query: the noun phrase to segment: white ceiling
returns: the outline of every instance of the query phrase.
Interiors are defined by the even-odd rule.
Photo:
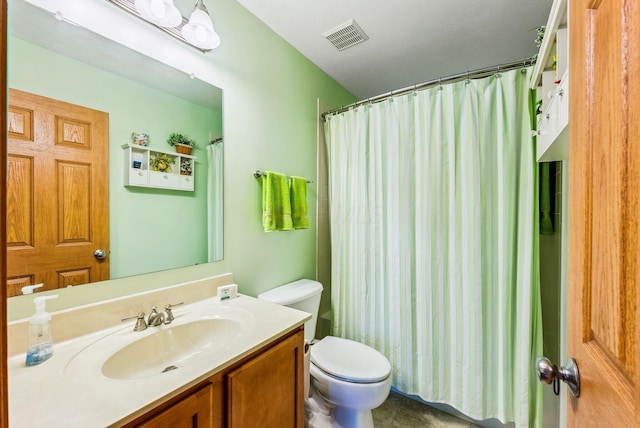
[[[322,1],[288,0],[239,0],[237,1],[358,98],[363,99],[442,77],[528,58],[538,52],[535,45],[536,27],[546,24],[553,0],[326,0]],[[369,37],[369,40],[339,52],[322,34],[351,19],[355,20]]]

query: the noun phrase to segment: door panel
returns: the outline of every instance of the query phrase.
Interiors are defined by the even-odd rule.
[[[44,282],[44,290],[109,279],[109,258],[99,261],[92,255],[99,247],[109,253],[108,158],[108,114],[95,110],[15,90],[9,90],[8,138],[9,159],[8,168],[7,221],[8,296],[19,294],[21,285]]]
[[[32,157],[8,155],[7,209],[6,216],[12,220],[7,226],[7,245],[13,247],[28,247],[34,245],[33,238],[33,230],[34,220],[32,216],[33,212],[33,192],[34,172],[33,159]]]
[[[227,426],[231,428],[258,427],[304,427],[302,366],[304,333],[300,331],[295,335],[288,338],[231,372],[227,376],[227,400],[228,417]]]
[[[638,236],[640,168],[640,135],[638,131],[640,96],[638,91],[640,38],[637,28],[640,24],[638,2],[621,0],[577,0],[571,3],[570,17],[571,45],[570,155],[569,238],[569,356],[576,358],[581,378],[581,395],[579,399],[572,398],[569,407],[569,426],[584,427],[593,426],[640,427],[639,351],[640,295]]]

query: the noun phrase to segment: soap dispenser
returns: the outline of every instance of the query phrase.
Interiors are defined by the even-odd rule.
[[[59,295],[51,295],[49,296],[43,296],[34,298],[35,310],[35,314],[30,318],[29,327],[29,347],[26,353],[26,366],[32,366],[40,364],[50,358],[53,353],[53,347],[50,326],[51,315],[45,311],[46,300],[57,298]]]

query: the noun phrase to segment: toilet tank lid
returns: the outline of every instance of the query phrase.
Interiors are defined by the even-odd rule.
[[[259,294],[257,298],[282,305],[289,305],[303,300],[318,294],[322,292],[323,289],[322,284],[316,281],[307,279],[303,279],[288,283],[275,288]]]

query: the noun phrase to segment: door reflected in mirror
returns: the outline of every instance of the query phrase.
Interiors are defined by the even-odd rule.
[[[88,250],[92,255],[98,248],[108,248],[105,260],[109,265],[109,279],[222,260],[222,181],[223,177],[222,90],[79,27],[56,19],[53,15],[21,0],[11,0],[8,64],[9,86],[18,90],[103,112],[108,116],[108,133],[83,122],[87,138],[106,137],[108,141],[108,167],[97,167],[85,176],[102,182],[108,196],[108,223],[101,226],[108,231],[108,243],[96,242],[96,235],[88,233],[76,242],[64,242],[65,235],[58,228],[52,233],[56,246],[78,247],[81,241],[89,241]],[[41,208],[37,199],[33,199],[33,215],[8,218],[9,237],[8,244],[8,296],[19,294],[22,285],[45,282],[44,290],[100,280],[95,269],[88,268],[79,275],[77,267],[54,267],[45,275],[38,273],[39,269],[17,269],[12,255],[36,246],[43,237],[35,226],[46,218],[55,226],[85,224],[73,207],[77,201],[54,182],[43,192],[51,198],[64,197],[65,205],[52,211]],[[125,186],[125,177],[130,168],[122,146],[134,143],[132,133],[148,134],[148,147],[171,153],[174,149],[166,141],[173,132],[184,134],[198,144],[192,153],[193,192],[162,188]],[[47,126],[37,126],[39,115],[33,115],[31,139],[21,140],[23,144],[37,144]],[[75,128],[55,118],[52,123],[53,134],[64,136]],[[9,141],[9,159],[21,159],[23,166],[33,162],[28,155],[16,153]],[[58,167],[64,163],[56,157],[49,164],[53,174],[67,174],[72,170]],[[21,180],[37,180],[39,173],[38,167],[21,171]],[[102,209],[85,201],[85,211]],[[182,165],[172,165],[172,172],[179,174]],[[22,199],[16,197],[10,204],[28,200],[22,192]],[[41,261],[48,265],[54,257],[44,256]],[[27,188],[33,188],[35,181],[27,183]]]

